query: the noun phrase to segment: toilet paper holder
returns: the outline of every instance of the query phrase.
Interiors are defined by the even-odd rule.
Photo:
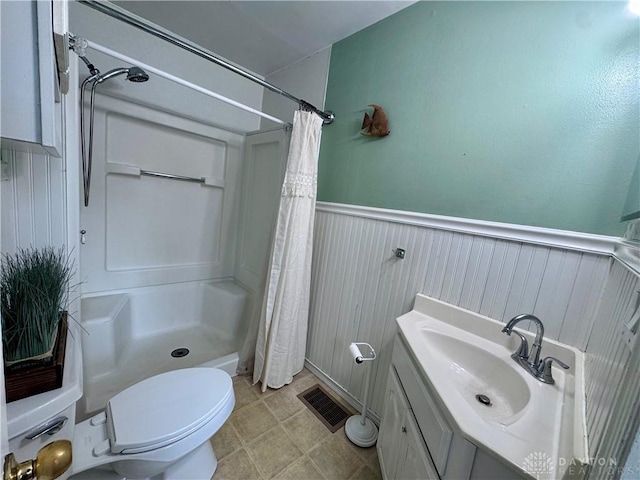
[[[378,432],[377,427],[373,421],[367,417],[367,405],[373,364],[368,368],[364,368],[365,372],[362,407],[361,415],[353,415],[345,422],[345,433],[348,439],[357,446],[365,448],[373,446],[377,442]],[[352,342],[349,346],[349,351],[356,365],[360,365],[365,362],[375,360],[376,354],[370,344],[362,342]]]
[[[365,361],[370,361],[375,360],[376,356],[375,350],[372,348],[370,344],[362,342],[352,342],[349,347],[349,350],[353,359],[356,364],[361,364]]]

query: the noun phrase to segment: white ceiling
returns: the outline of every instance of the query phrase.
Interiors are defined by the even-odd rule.
[[[265,0],[261,1],[118,1],[114,3],[203,47],[258,74],[266,76],[316,52],[416,2],[413,1],[278,1]]]

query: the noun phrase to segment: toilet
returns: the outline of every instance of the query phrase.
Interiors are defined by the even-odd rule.
[[[70,480],[114,478],[165,480],[209,479],[215,472],[217,461],[209,439],[217,432],[229,417],[234,407],[235,400],[231,376],[218,368],[201,367],[170,371],[144,380],[115,395],[108,403],[104,411],[76,425],[73,437],[73,457]]]

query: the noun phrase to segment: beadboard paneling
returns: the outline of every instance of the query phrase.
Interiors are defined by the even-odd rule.
[[[2,208],[0,224],[1,234],[1,249],[3,253],[13,253],[18,248],[53,246],[58,247],[66,244],[65,209],[66,196],[63,163],[62,159],[42,154],[30,153],[6,149],[2,149],[2,181],[1,198]]]
[[[311,307],[307,355],[308,360],[354,397],[362,399],[363,367],[354,367],[348,353],[348,344],[354,340],[372,343],[380,358],[373,366],[374,376],[372,410],[381,413],[387,367],[390,361],[393,336],[396,331],[395,318],[411,309],[415,293],[422,293],[502,321],[521,313],[537,314],[545,324],[545,335],[584,350],[593,325],[596,309],[608,272],[609,256],[440,229],[332,212],[323,209],[316,212],[315,242]],[[395,257],[392,250],[398,247],[406,249],[406,257],[402,260]]]
[[[612,260],[609,278],[597,314],[597,321],[592,331],[586,350],[586,371],[587,425],[591,457],[602,459],[603,465],[596,461],[590,478],[617,478],[620,472],[616,467],[612,469],[608,459],[614,459],[620,467],[626,449],[633,440],[639,418],[638,403],[640,396],[640,343],[636,343],[632,352],[623,342],[621,333],[624,328],[624,323],[632,317],[640,301],[640,277],[616,260]]]

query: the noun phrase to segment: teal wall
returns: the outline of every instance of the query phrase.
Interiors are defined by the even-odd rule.
[[[332,46],[326,108],[336,113],[336,121],[323,129],[319,168],[319,200],[621,236],[625,228],[620,219],[628,194],[640,143],[639,63],[640,20],[628,13],[623,2],[420,2]],[[372,102],[383,106],[389,115],[391,134],[383,139],[359,135],[363,115]]]

